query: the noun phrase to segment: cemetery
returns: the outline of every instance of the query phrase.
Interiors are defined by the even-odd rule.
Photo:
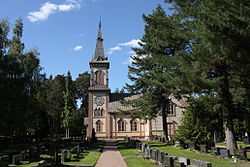
[[[100,150],[104,145],[106,141],[98,141],[94,142],[86,140],[75,139],[68,139],[45,141],[47,140],[41,141],[37,141],[32,143],[28,145],[25,150],[0,150],[0,167],[16,166],[25,167],[42,167],[49,166],[53,167],[66,166],[82,165],[87,166],[94,166],[99,158],[100,154]]]

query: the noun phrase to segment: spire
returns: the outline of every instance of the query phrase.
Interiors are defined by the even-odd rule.
[[[103,42],[102,36],[101,25],[101,21],[100,19],[98,32],[96,46],[95,52],[94,59],[98,61],[106,60],[104,53]]]

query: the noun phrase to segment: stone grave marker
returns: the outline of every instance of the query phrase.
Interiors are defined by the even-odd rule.
[[[62,162],[66,162],[66,151],[64,150],[62,150],[61,159]]]
[[[158,161],[161,163],[163,163],[164,159],[164,157],[167,153],[159,151],[158,154]]]
[[[184,163],[185,166],[190,165],[190,159],[188,159],[183,157],[179,157],[179,161],[178,162]]]
[[[194,142],[189,142],[188,145],[189,148],[193,150],[196,150],[196,143]]]
[[[238,155],[240,160],[248,161],[247,160],[247,154],[246,149],[239,149],[241,150],[237,150]]]
[[[0,166],[3,167],[8,167],[9,156],[8,155],[4,155],[0,157]]]
[[[192,165],[196,165],[198,167],[212,167],[212,163],[199,160],[193,159],[192,161]]]
[[[244,136],[246,137],[243,137],[243,143],[249,145],[250,143],[250,138],[248,136]]]
[[[230,151],[226,149],[220,149],[220,155],[224,158],[230,158]]]
[[[205,153],[207,153],[207,146],[205,145],[200,145],[200,152]]]
[[[12,158],[12,164],[14,165],[18,165],[20,161],[20,155],[18,153],[17,155],[13,155]]]
[[[220,148],[216,147],[211,147],[212,153],[212,155],[219,156],[220,154]]]

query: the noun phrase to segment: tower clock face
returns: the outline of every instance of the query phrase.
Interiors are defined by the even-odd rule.
[[[102,106],[104,103],[104,98],[100,96],[98,96],[94,98],[94,103],[98,106]]]

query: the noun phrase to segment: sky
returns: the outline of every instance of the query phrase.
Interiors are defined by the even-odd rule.
[[[73,79],[77,78],[78,74],[89,71],[89,62],[94,54],[98,29],[98,25],[101,17],[105,55],[109,58],[110,63],[109,78],[109,86],[113,92],[117,88],[120,90],[125,84],[130,82],[127,77],[128,73],[128,67],[131,63],[131,58],[134,54],[130,47],[138,47],[138,43],[143,35],[145,25],[142,18],[142,14],[150,15],[157,5],[160,4],[167,10],[168,4],[164,3],[163,0],[47,0],[1,0],[0,11],[0,19],[8,18],[12,29],[15,22],[18,18],[22,18],[24,25],[24,29],[22,41],[25,45],[25,50],[35,49],[39,50],[41,65],[43,69],[42,73],[46,73],[47,77],[52,76],[67,74],[67,70],[71,72]]]

